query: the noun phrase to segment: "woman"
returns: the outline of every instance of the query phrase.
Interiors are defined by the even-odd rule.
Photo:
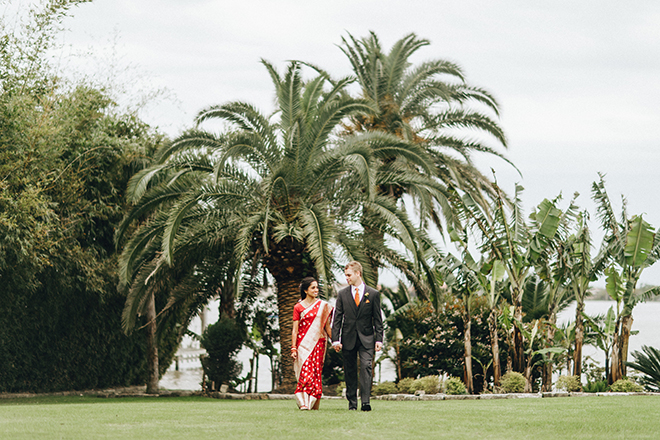
[[[311,277],[303,278],[300,285],[301,299],[294,307],[293,316],[292,343],[291,355],[294,359],[294,369],[298,382],[295,392],[298,405],[301,410],[318,409],[322,392],[322,373],[326,344],[326,337],[331,338],[331,322],[332,307],[326,302],[318,299],[319,289],[317,280]]]

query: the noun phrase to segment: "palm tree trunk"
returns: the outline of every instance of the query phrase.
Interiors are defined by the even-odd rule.
[[[524,373],[525,366],[524,357],[523,335],[518,326],[514,324],[513,347],[513,354],[512,365],[513,371]],[[522,323],[522,293],[520,287],[514,287],[512,291],[512,297],[514,304],[514,322]]]
[[[463,317],[465,330],[464,335],[464,346],[465,350],[464,363],[464,379],[466,386],[468,394],[472,394],[474,391],[473,380],[472,367],[471,344],[471,324],[469,315]]]
[[[369,267],[362,269],[366,271],[363,275],[364,280],[369,284],[374,286],[378,286],[378,280],[379,276],[378,273],[381,262],[377,255],[372,252],[366,252],[366,257],[369,263]],[[384,237],[384,233],[378,229],[372,227],[367,224],[363,224],[365,235],[365,241],[376,245],[374,247],[378,248],[384,246],[385,242]]]
[[[293,308],[300,298],[298,288],[299,281],[296,279],[288,279],[284,280],[276,280],[277,288],[278,310],[280,333],[280,344],[281,348],[280,365],[280,376],[281,384],[279,388],[281,392],[293,393],[296,385],[296,379],[293,367],[294,362],[290,355],[291,351],[291,336],[293,324]]]
[[[530,352],[529,358],[525,367],[524,373],[525,381],[525,385],[524,392],[527,393],[531,393],[533,392],[532,385],[532,371],[531,364],[533,356]]]
[[[493,308],[490,313],[488,320],[490,334],[491,344],[491,349],[493,360],[493,380],[494,386],[498,387],[500,386],[501,370],[499,348],[499,340],[497,328],[497,311]]]
[[[146,328],[147,332],[147,385],[146,394],[159,394],[159,367],[156,317],[155,300],[153,292],[150,292],[147,305],[147,324]]]
[[[581,377],[582,371],[582,350],[584,338],[584,325],[582,317],[582,314],[584,310],[584,302],[578,300],[576,309],[575,328],[575,347],[574,356],[573,375],[576,376]]]
[[[550,354],[547,362],[543,364],[542,375],[542,391],[547,392],[552,391],[552,373],[553,367],[552,354]],[[550,317],[549,322],[547,333],[547,345],[552,346],[554,342],[555,333],[556,329],[556,321],[557,317],[555,312],[553,312]]]
[[[622,375],[620,359],[620,334],[619,330],[621,326],[621,318],[619,317],[616,322],[613,337],[613,342],[611,352],[610,368],[610,372],[608,378],[608,382],[610,385],[622,378]]]
[[[626,315],[622,317],[621,332],[620,359],[621,369],[621,373],[622,377],[627,376],[627,368],[626,366],[631,328],[633,323],[633,319],[632,315]]]
[[[523,337],[522,333],[517,325],[514,325],[513,344],[512,369],[517,372],[524,372],[525,365],[524,362],[524,356]],[[522,306],[520,306],[520,315],[518,312],[519,307],[516,305],[516,312],[514,319],[519,320],[518,322],[522,322]]]
[[[606,350],[605,355],[605,366],[604,364],[605,370],[605,380],[609,380],[608,379],[610,376],[610,356],[608,352]]]
[[[259,355],[257,352],[255,363],[254,383],[254,391],[255,393],[258,392],[258,380],[259,360]]]
[[[235,308],[234,281],[231,276],[226,282],[223,282],[217,293],[218,293],[220,298],[219,316],[227,315],[226,316],[234,320],[236,313]]]

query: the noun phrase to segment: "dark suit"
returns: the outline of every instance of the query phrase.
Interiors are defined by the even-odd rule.
[[[359,387],[362,404],[368,404],[370,399],[375,342],[383,342],[383,326],[381,308],[380,293],[367,285],[358,307],[356,306],[350,285],[338,292],[332,327],[332,341],[341,343],[344,362],[344,368],[346,387],[346,395],[349,402],[349,408],[357,408],[358,368],[357,359],[359,354],[360,362]]]

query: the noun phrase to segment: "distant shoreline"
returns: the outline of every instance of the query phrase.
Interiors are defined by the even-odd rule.
[[[590,289],[589,288],[590,295],[586,300],[611,301],[612,301],[605,288],[595,287]],[[636,293],[640,293],[657,286],[644,285],[636,290]],[[660,302],[660,295],[651,298],[646,301],[648,302]]]

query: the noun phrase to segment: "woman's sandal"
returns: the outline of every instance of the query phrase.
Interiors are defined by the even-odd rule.
[[[310,409],[306,406],[300,406],[299,409],[302,410],[308,410]]]

